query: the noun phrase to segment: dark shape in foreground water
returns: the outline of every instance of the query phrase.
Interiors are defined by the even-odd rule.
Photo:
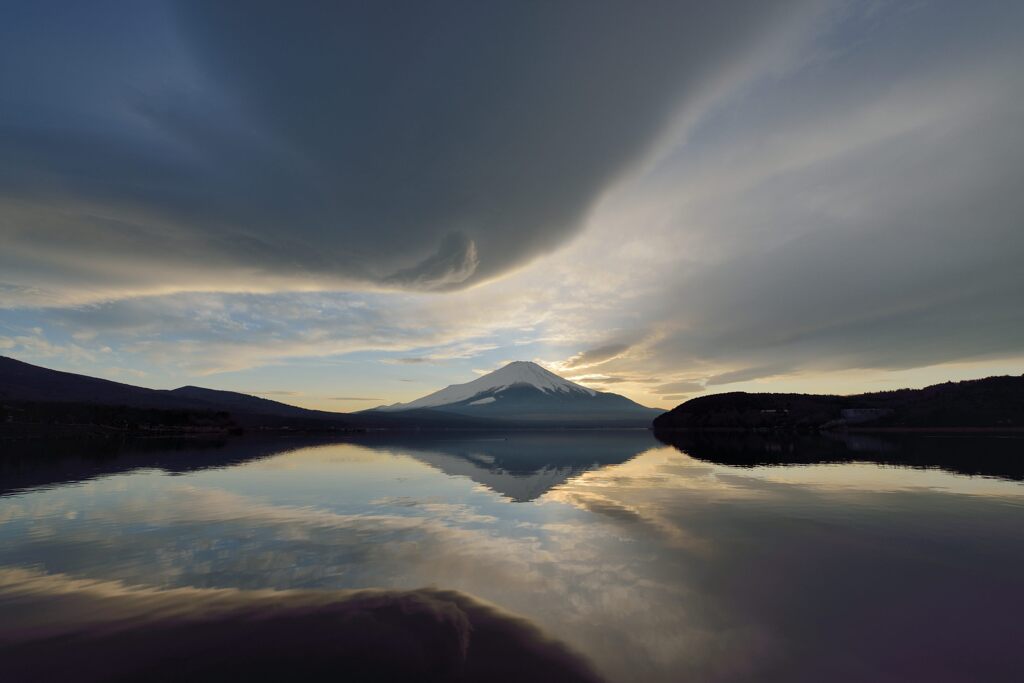
[[[68,579],[0,569],[0,598],[6,618],[0,621],[0,655],[6,680],[283,681],[472,681],[504,683],[535,681],[596,683],[601,679],[583,658],[530,623],[458,592],[427,589],[412,591],[308,591],[264,592],[180,588],[169,590],[127,589],[113,582],[76,583]]]

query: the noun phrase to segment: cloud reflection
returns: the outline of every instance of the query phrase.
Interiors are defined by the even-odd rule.
[[[96,579],[179,589],[382,589],[395,593],[432,585],[473,595],[520,613],[590,658],[601,674],[618,681],[878,680],[886,670],[931,674],[1001,673],[1014,665],[1018,612],[1011,602],[1023,567],[1021,484],[926,470],[893,470],[865,464],[814,465],[797,468],[739,468],[698,461],[670,448],[654,448],[624,462],[577,474],[532,502],[515,504],[461,476],[446,475],[393,444],[390,452],[344,444],[305,449],[224,469],[173,476],[145,470],[0,499],[0,563]],[[899,669],[913,659],[919,670]]]

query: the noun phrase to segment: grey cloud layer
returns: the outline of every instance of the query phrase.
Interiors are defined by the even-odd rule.
[[[800,3],[724,2],[648,3],[641,12],[628,3],[274,3],[95,3],[88,6],[17,1],[8,9],[0,42],[5,113],[0,131],[0,232],[6,244],[0,263],[8,298],[16,288],[76,289],[80,298],[143,290],[316,288],[360,283],[415,289],[452,289],[492,277],[566,241],[601,192],[639,158],[681,106]]]
[[[665,277],[658,295],[649,299],[641,316],[658,334],[600,368],[605,373],[659,372],[692,378],[699,367],[709,387],[796,372],[859,368],[903,369],[962,360],[1019,357],[1024,351],[1024,200],[1019,188],[1024,172],[1024,83],[1019,66],[1024,60],[1019,34],[1024,18],[1021,4],[935,2],[912,9],[895,5],[876,14],[856,11],[839,18],[783,76],[763,80],[721,104],[721,115],[700,122],[686,143],[642,184],[633,201],[668,217],[646,237],[657,247],[643,253],[633,269],[657,268]]]

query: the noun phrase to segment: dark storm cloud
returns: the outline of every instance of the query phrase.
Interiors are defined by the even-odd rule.
[[[178,589],[161,591],[8,569],[0,572],[0,603],[6,616],[0,628],[0,654],[7,675],[19,680],[212,680],[482,681],[493,682],[558,681],[595,683],[601,679],[583,658],[530,623],[456,591],[257,591]],[[53,657],[54,638],[60,641],[60,657]]]
[[[494,276],[564,242],[605,187],[641,156],[682,105],[792,11],[793,2],[754,1],[633,3],[305,2],[54,3],[33,1],[8,3],[0,36],[0,84],[5,108],[0,131],[0,229],[8,247],[0,257],[6,287],[87,288],[78,295],[145,288],[320,286],[357,281],[415,289],[454,289]]]

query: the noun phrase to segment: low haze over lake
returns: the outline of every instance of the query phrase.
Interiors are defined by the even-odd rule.
[[[853,462],[779,466],[715,463],[706,444],[696,458],[654,439],[647,430],[600,432],[403,436],[367,435],[345,442],[288,438],[244,439],[208,444],[145,444],[91,454],[66,443],[49,443],[49,457],[5,458],[3,480],[22,484],[0,496],[0,612],[65,593],[67,583],[89,580],[127,592],[145,587],[172,589],[416,589],[432,586],[464,592],[526,618],[586,658],[609,681],[762,681],[1015,680],[1024,665],[1021,578],[1024,573],[1024,488],[1019,475],[957,474],[956,457],[996,473],[1011,451],[1019,455],[1022,439],[927,437],[913,452],[927,451],[930,439],[945,456],[944,468],[900,465],[900,446],[889,444],[886,465],[869,462],[878,449],[848,452]],[[59,602],[48,613],[74,624],[90,618]],[[726,463],[743,447],[721,443],[718,451]],[[835,447],[821,451],[835,461]]]

